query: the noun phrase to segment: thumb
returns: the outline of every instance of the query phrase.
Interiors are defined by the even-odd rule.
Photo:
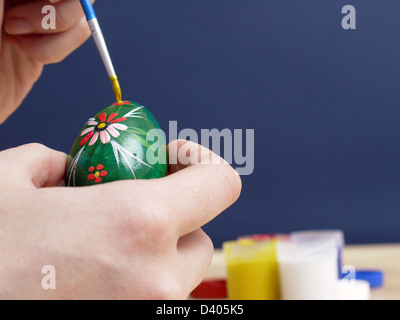
[[[33,187],[37,188],[59,186],[62,182],[64,177],[67,157],[64,153],[50,149],[40,144],[35,143],[26,145],[0,152],[0,176],[2,177],[0,180],[12,185],[17,185],[21,187]]]

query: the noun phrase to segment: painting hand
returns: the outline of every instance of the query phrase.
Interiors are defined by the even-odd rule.
[[[0,85],[2,89],[0,97],[0,124],[4,121],[21,103],[41,74],[44,65],[60,62],[87,40],[90,36],[90,31],[86,21],[79,1],[64,0],[53,2],[53,4],[38,0],[15,1],[11,0],[0,0],[0,5],[4,2],[4,12],[0,8],[0,23],[4,31],[0,40],[0,64],[8,67],[0,69]],[[41,22],[45,16],[42,11],[44,5],[51,5],[55,8],[56,16],[56,29],[44,29]]]

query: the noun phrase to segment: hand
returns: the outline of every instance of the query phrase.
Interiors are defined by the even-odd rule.
[[[0,43],[0,123],[4,122],[19,106],[41,74],[44,65],[61,61],[88,39],[90,31],[79,1],[75,0],[51,0],[56,10],[56,29],[43,30],[42,25],[42,20],[45,15],[41,13],[43,6],[51,3],[46,0],[0,0],[0,25],[2,29]]]
[[[188,166],[181,163],[169,167],[171,174],[165,178],[153,180],[120,181],[97,186],[76,188],[58,187],[62,182],[66,164],[66,155],[37,144],[28,145],[0,152],[0,298],[33,299],[184,299],[202,280],[209,266],[213,252],[212,242],[200,228],[238,199],[241,188],[240,176],[226,163],[215,164],[216,154],[191,142],[177,141],[169,145],[170,158],[183,150],[191,155]],[[43,275],[41,271],[44,265],[53,265],[56,271],[56,290],[44,290],[41,286]],[[214,157],[214,164],[204,164],[210,157]]]

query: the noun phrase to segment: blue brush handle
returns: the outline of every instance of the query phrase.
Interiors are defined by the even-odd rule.
[[[87,21],[89,21],[93,19],[96,19],[96,15],[94,9],[90,0],[80,0],[82,7],[84,11],[85,15],[87,19]]]

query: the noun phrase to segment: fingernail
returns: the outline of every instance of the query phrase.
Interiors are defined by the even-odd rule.
[[[17,35],[28,34],[34,32],[34,30],[31,25],[27,20],[19,18],[12,18],[14,19],[7,20],[5,24],[5,31],[9,34],[13,35]]]

